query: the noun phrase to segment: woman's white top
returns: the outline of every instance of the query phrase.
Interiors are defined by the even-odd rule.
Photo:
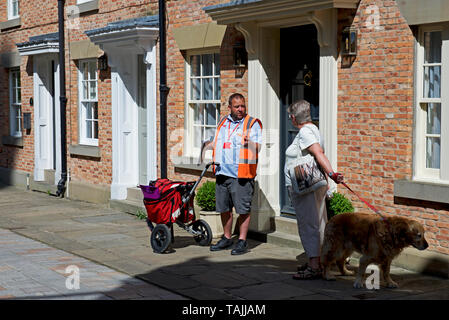
[[[287,149],[285,154],[286,158],[284,168],[285,182],[287,187],[291,185],[290,175],[288,170],[289,166],[297,157],[300,153],[303,156],[309,154],[308,147],[315,143],[319,143],[324,151],[324,140],[319,131],[318,127],[312,123],[308,123],[303,126],[299,131],[292,143]]]

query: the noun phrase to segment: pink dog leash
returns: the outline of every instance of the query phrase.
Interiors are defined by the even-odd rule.
[[[363,202],[372,210],[382,218],[380,219],[385,221],[385,217],[381,214],[379,210],[369,203],[355,192],[344,182],[341,182],[347,189],[355,195]]]

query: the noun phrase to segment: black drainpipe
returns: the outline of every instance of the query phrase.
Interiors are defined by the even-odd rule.
[[[59,68],[60,90],[60,110],[61,142],[61,178],[58,183],[56,195],[59,197],[63,197],[65,192],[67,177],[67,161],[66,138],[66,108],[67,100],[66,95],[65,72],[65,50],[64,27],[64,0],[58,0],[58,15],[59,37]]]
[[[166,79],[166,13],[165,0],[159,0],[159,27],[160,71],[160,88],[159,86],[160,94],[160,135],[161,165],[161,178],[167,178],[167,98],[170,88],[167,86]]]

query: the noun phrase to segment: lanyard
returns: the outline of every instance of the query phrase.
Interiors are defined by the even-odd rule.
[[[233,132],[230,132],[231,121],[228,118],[229,123],[228,128],[228,137],[226,141],[230,141],[230,139],[233,134],[240,125],[241,122],[239,122],[237,126],[231,131]]]

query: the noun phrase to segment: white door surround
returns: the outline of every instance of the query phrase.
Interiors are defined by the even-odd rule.
[[[30,37],[29,41],[16,44],[17,45],[20,56],[29,56],[29,59],[33,59],[33,71],[34,131],[34,181],[44,181],[44,170],[55,170],[55,176],[54,185],[58,183],[61,173],[61,154],[60,109],[59,68],[58,58],[59,54],[58,33],[51,33]]]
[[[260,118],[264,127],[264,143],[260,156],[257,180],[260,189],[256,194],[253,205],[254,210],[258,212],[258,218],[253,220],[251,228],[260,231],[270,230],[270,217],[280,215],[280,192],[279,177],[283,172],[279,170],[279,153],[286,150],[280,150],[280,119],[277,106],[280,106],[279,82],[280,28],[311,24],[316,26],[320,51],[319,99],[320,113],[320,130],[324,137],[326,154],[335,170],[337,169],[337,97],[338,81],[337,54],[337,9],[314,10],[288,19],[279,18],[266,21],[247,21],[235,24],[236,29],[244,35],[246,47],[248,54],[248,112],[253,116]],[[219,23],[224,23],[225,17],[221,22],[219,15],[215,16],[210,12],[211,17]],[[264,164],[271,168],[263,168]]]
[[[108,63],[111,69],[112,137],[112,172],[111,199],[123,200],[127,198],[127,189],[139,185],[139,119],[138,94],[138,55],[142,55],[143,61],[146,68],[146,104],[147,108],[146,117],[148,139],[147,140],[147,175],[149,180],[157,178],[156,97],[156,63],[155,48],[158,32],[158,28],[137,28],[129,30],[110,32],[94,35],[90,35],[91,41],[100,46],[106,53],[108,57]]]
[[[54,184],[57,184],[61,173],[60,118],[59,89],[59,74],[58,55],[54,54],[41,54],[33,56],[33,82],[34,92],[33,96],[34,104],[34,136],[35,156],[34,181],[44,181],[44,170],[55,170],[55,179]]]

